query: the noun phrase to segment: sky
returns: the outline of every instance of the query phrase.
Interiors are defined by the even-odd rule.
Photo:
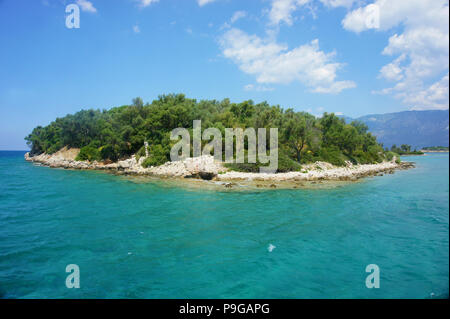
[[[353,117],[410,110],[449,109],[449,2],[445,0],[210,0],[0,0],[0,150],[27,150],[24,138],[35,126],[48,124],[56,118],[85,109],[105,109],[131,103],[132,98],[139,96],[149,103],[162,94],[183,93],[189,98],[221,100],[228,97],[233,102],[251,100],[309,112],[319,117],[324,111]],[[76,4],[80,11],[79,28],[67,28],[66,19],[72,21],[71,11],[66,14],[66,6]]]

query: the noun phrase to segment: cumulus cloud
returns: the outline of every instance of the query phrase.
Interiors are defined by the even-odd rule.
[[[271,8],[269,12],[269,25],[273,26],[277,26],[284,23],[290,27],[293,23],[293,19],[292,14],[297,10],[305,6],[310,6],[311,12],[314,14],[315,1],[311,0],[272,0],[271,4]],[[321,3],[327,7],[334,8],[339,7],[343,7],[350,8],[357,0],[320,0]]]
[[[140,29],[138,25],[134,25],[136,26],[133,26],[133,32],[136,33],[140,33]]]
[[[349,89],[354,88],[356,87],[356,83],[352,81],[338,81],[334,82],[330,83],[332,84],[327,84],[324,86],[318,86],[312,90],[312,92],[319,93],[328,93],[335,94],[339,93],[345,89]]]
[[[438,109],[449,109],[449,75],[448,73],[439,80],[428,87],[421,90],[414,91],[410,92],[406,92],[402,91],[398,95],[408,104],[413,106],[412,109],[415,110]]]
[[[230,20],[231,23],[235,23],[238,20],[246,17],[247,15],[248,14],[244,11],[238,11],[234,13]]]
[[[77,0],[76,4],[80,7],[82,11],[93,13],[96,13],[97,11],[97,10],[94,6],[92,2],[85,0]]]
[[[325,6],[334,8],[339,7],[344,7],[349,8],[357,1],[355,0],[320,0]]]
[[[271,7],[269,14],[270,25],[278,25],[283,22],[290,26],[293,24],[292,17],[292,13],[299,8],[309,2],[309,0],[272,0]]]
[[[378,31],[390,30],[396,27],[402,27],[402,31],[394,34],[390,37],[387,45],[381,54],[396,57],[392,62],[382,67],[380,71],[380,77],[397,83],[392,87],[381,91],[385,94],[392,94],[414,109],[437,109],[448,108],[449,34],[449,8],[447,0],[411,0],[407,1],[399,0],[378,0],[370,5],[378,7],[379,13],[379,20]],[[371,29],[367,22],[373,12],[369,11],[367,5],[349,12],[342,22],[343,28],[358,33]]]
[[[403,54],[402,55],[392,62],[382,67],[380,71],[380,77],[387,79],[385,80],[394,81],[399,81],[403,79],[404,77],[404,71],[400,64],[405,60],[406,56],[407,55]]]
[[[199,6],[203,6],[210,3],[217,1],[215,0],[197,0],[197,2]]]
[[[327,53],[319,50],[319,41],[316,39],[306,44],[290,50],[286,45],[277,43],[272,39],[263,39],[255,35],[250,35],[238,29],[234,28],[226,32],[219,41],[222,48],[223,55],[237,64],[242,71],[256,77],[256,81],[260,84],[287,84],[298,81],[309,87],[311,91],[319,93],[338,93],[345,89],[352,88],[357,85],[351,81],[336,81],[336,71],[343,65],[334,61],[335,52]]]
[[[136,0],[139,2],[139,6],[142,7],[146,7],[152,4],[152,3],[156,3],[160,1],[158,0]]]

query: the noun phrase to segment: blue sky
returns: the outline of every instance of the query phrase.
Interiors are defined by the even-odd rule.
[[[164,93],[184,93],[190,98],[220,100],[227,97],[236,102],[249,99],[311,112],[318,115],[326,111],[340,113],[354,117],[374,113],[384,113],[415,109],[448,109],[448,60],[449,32],[448,0],[372,1],[343,0],[69,0],[0,0],[0,149],[27,149],[23,139],[36,125],[46,125],[54,119],[84,108],[108,108],[130,103],[132,98],[138,96],[149,102]],[[66,28],[66,5],[76,3],[80,9],[80,29]]]

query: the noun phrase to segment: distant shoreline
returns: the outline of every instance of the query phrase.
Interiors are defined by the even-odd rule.
[[[301,171],[297,171],[282,173],[254,173],[231,171],[223,166],[222,162],[215,161],[213,156],[204,156],[185,159],[184,161],[170,162],[160,166],[147,168],[141,166],[144,158],[137,159],[134,155],[129,159],[115,163],[106,164],[99,162],[75,161],[79,149],[69,149],[65,148],[51,155],[43,154],[31,157],[28,152],[23,156],[27,161],[54,168],[89,170],[101,170],[120,175],[149,176],[163,178],[200,179],[222,183],[224,188],[233,188],[233,182],[241,181],[256,183],[258,187],[269,188],[277,188],[277,183],[337,181],[356,181],[362,178],[372,176],[381,176],[385,174],[392,174],[397,170],[409,169],[414,167],[414,163],[408,162],[397,163],[395,159],[375,164],[362,164],[354,165],[350,163],[342,167],[335,166],[329,163],[319,162],[303,165]],[[287,188],[297,188],[297,184]]]
[[[449,150],[421,150],[421,152],[426,153],[449,153]]]

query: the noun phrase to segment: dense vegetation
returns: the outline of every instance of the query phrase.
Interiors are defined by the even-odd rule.
[[[415,150],[411,150],[411,145],[403,144],[399,147],[398,148],[395,144],[391,147],[390,151],[396,153],[400,155],[423,155],[424,153],[420,151]]]
[[[449,147],[439,146],[436,146],[432,147],[426,147],[422,148],[422,150],[427,151],[440,151],[447,152],[449,151]]]
[[[271,106],[266,103],[255,104],[252,100],[239,103],[232,103],[227,99],[220,101],[198,101],[186,98],[181,94],[162,95],[150,104],[144,104],[141,98],[134,98],[132,104],[105,110],[86,110],[57,119],[46,127],[37,127],[25,138],[31,148],[31,154],[53,153],[65,146],[81,148],[78,160],[114,161],[136,154],[140,156],[145,155],[144,142],[148,142],[150,146],[150,157],[145,160],[145,166],[162,164],[170,159],[170,149],[177,142],[169,140],[171,130],[178,127],[192,128],[194,120],[202,119],[202,130],[212,126],[221,130],[224,138],[224,128],[248,127],[265,128],[277,127],[279,131],[279,171],[300,170],[300,164],[317,161],[325,161],[337,165],[344,165],[346,160],[355,163],[372,163],[384,161],[389,156],[377,142],[375,137],[368,132],[368,128],[365,124],[355,121],[349,124],[333,114],[324,114],[320,119],[304,112],[296,112],[292,109],[285,110],[278,106]],[[242,164],[232,166],[238,170],[254,171],[258,164]]]

